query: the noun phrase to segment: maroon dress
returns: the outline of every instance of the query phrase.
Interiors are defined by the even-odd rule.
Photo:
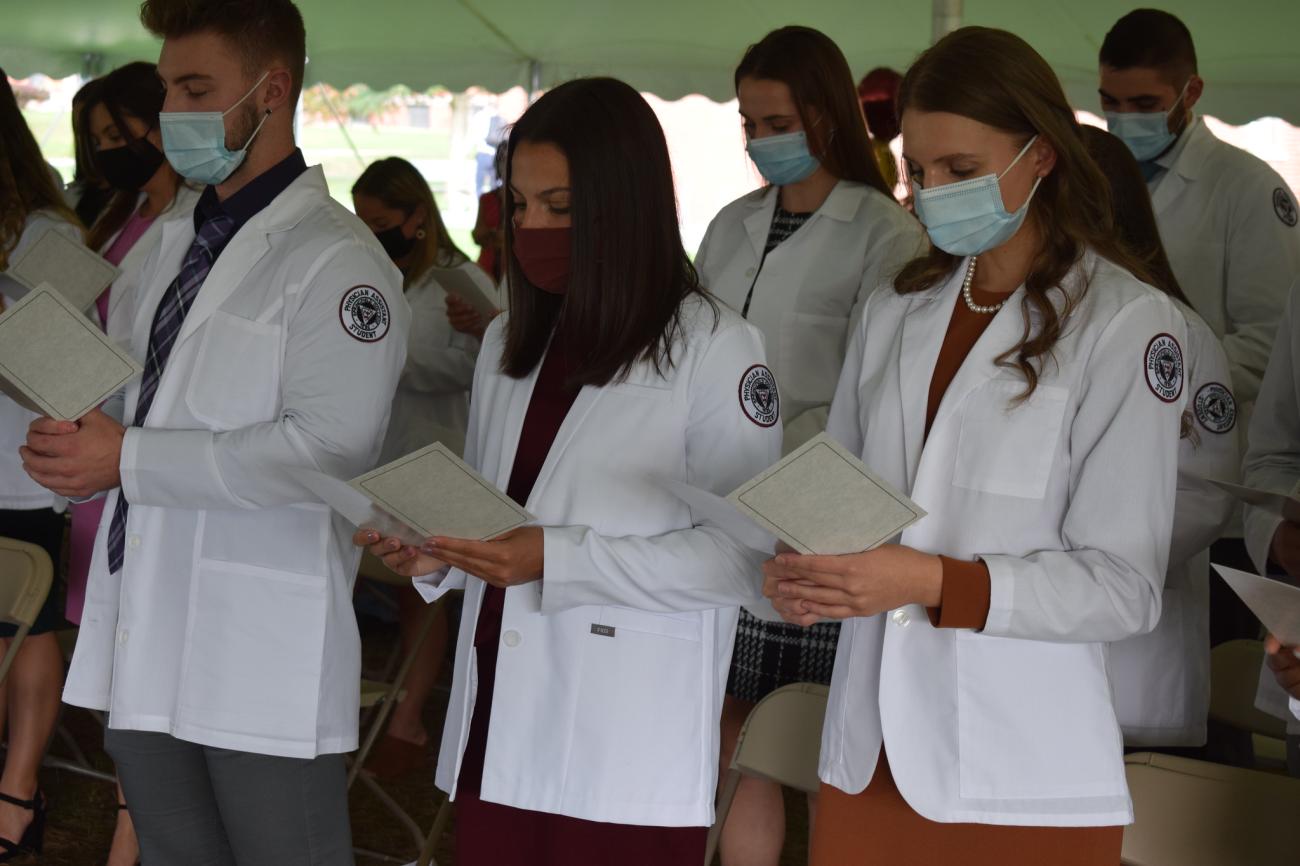
[[[478,666],[478,690],[456,793],[456,863],[460,866],[695,866],[703,861],[708,828],[642,826],[595,822],[483,801],[480,797],[505,595],[505,590],[489,586],[485,592],[476,626],[474,643]],[[525,505],[557,434],[580,389],[566,386],[577,365],[568,344],[557,337],[542,364],[523,424],[506,494],[521,505]]]

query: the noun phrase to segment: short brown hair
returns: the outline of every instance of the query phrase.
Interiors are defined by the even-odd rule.
[[[280,61],[288,67],[292,80],[292,98],[295,103],[302,88],[306,58],[304,23],[300,12],[292,0],[144,0],[140,8],[141,23],[153,34],[164,39],[184,36],[203,31],[212,31],[231,41],[242,54],[246,71],[252,77],[259,75],[269,62]]]

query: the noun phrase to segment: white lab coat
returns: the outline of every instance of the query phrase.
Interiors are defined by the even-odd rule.
[[[1154,183],[1151,193],[1162,240],[1177,279],[1193,306],[1221,339],[1230,365],[1233,389],[1246,421],[1260,385],[1288,288],[1300,269],[1300,226],[1295,225],[1295,200],[1281,176],[1260,159],[1215,137],[1199,117],[1170,152],[1157,161],[1168,168]]]
[[[479,344],[475,338],[453,331],[446,313],[446,292],[428,272],[404,291],[411,310],[411,322],[406,361],[394,398],[390,423],[379,462],[385,463],[440,440],[458,454],[463,453],[465,432],[468,422],[468,393],[472,382]],[[465,262],[459,268],[471,276],[488,297],[495,297],[495,288],[487,274],[473,262]]]
[[[124,346],[129,345],[134,324],[135,305],[133,295],[140,278],[140,273],[161,241],[163,226],[170,220],[185,215],[191,216],[203,189],[183,181],[178,187],[172,203],[159,214],[132,246],[118,266],[121,273],[109,291],[108,313],[105,330],[110,339]],[[99,250],[101,255],[106,254],[121,234],[121,228]],[[141,194],[140,205],[145,200]]]
[[[1158,618],[1173,518],[1182,396],[1164,403],[1149,386],[1144,366],[1153,337],[1166,333],[1185,346],[1186,324],[1171,300],[1090,253],[1066,278],[1073,293],[1082,274],[1091,282],[1027,403],[1009,405],[1025,389],[1022,375],[994,361],[1022,335],[1021,291],[1012,295],[969,354],[942,399],[924,449],[922,443],[930,376],[960,290],[964,262],[945,284],[905,297],[885,289],[873,295],[851,342],[827,431],[930,513],[902,534],[901,543],[931,553],[984,561],[991,575],[991,605],[983,631],[932,628],[924,609],[914,606],[843,622],[821,749],[821,780],[850,793],[862,792],[873,776],[883,739],[899,789],[913,810],[934,821],[1056,826],[1126,824],[1132,817],[1105,663],[1105,643],[1152,629]]]
[[[19,405],[8,397],[0,394],[0,509],[29,510],[53,508],[63,509],[64,500],[36,483],[23,469],[19,449],[26,441],[29,426],[38,416]],[[79,243],[83,240],[81,228],[54,211],[42,210],[28,214],[23,233],[9,253],[9,261],[13,261],[48,231],[55,231]],[[6,309],[13,304],[20,287],[25,294],[26,288],[18,285],[8,276],[0,271],[0,292]]]
[[[1279,492],[1300,491],[1300,346],[1300,273],[1291,289],[1256,406],[1243,468],[1243,480],[1246,485]],[[1262,509],[1247,507],[1245,511],[1245,539],[1250,556],[1261,574],[1266,574],[1272,540],[1281,521],[1280,517]]]
[[[1239,430],[1236,415],[1216,415],[1210,401],[1232,395],[1228,362],[1218,339],[1199,315],[1180,304],[1189,329],[1185,355],[1188,404],[1183,423],[1186,432],[1178,443],[1178,486],[1168,571],[1164,583],[1160,619],[1154,630],[1110,645],[1109,663],[1116,713],[1128,747],[1200,746],[1205,743],[1210,694],[1209,613],[1209,547],[1230,521],[1235,500],[1204,479],[1236,480],[1239,470]]]
[[[780,457],[780,426],[760,427],[747,416],[737,396],[742,377],[765,358],[760,334],[722,306],[715,326],[712,308],[693,297],[684,302],[684,328],[674,348],[674,366],[661,378],[647,362],[639,362],[625,382],[582,389],[559,431],[526,506],[544,528],[544,580],[507,589],[481,796],[485,801],[595,821],[664,826],[704,826],[712,823],[719,747],[719,718],[740,604],[760,601],[763,554],[744,548],[716,528],[693,524],[690,509],[664,486],[671,478],[720,494],[727,493]],[[499,372],[503,326],[497,320],[486,333],[473,388],[466,460],[502,489],[507,485],[538,369],[518,381]],[[485,583],[455,570],[415,582],[429,601],[451,588],[467,589],[436,781],[439,787],[454,794],[475,701],[477,674],[473,641]],[[594,624],[614,628],[613,638],[592,633]]]
[[[364,225],[330,198],[320,167],[310,168],[232,237],[203,285],[181,329],[144,426],[127,429],[121,456],[122,491],[130,503],[124,568],[110,575],[105,544],[119,490],[109,492],[91,562],[83,620],[63,697],[70,704],[110,711],[109,727],[167,733],[191,743],[300,759],[356,748],[360,657],[350,593],[358,557],[350,526],[294,483],[283,470],[298,466],[348,478],[375,465],[405,352],[409,316],[396,271]],[[157,305],[194,239],[192,215],[178,212],[165,219],[160,242],[139,275],[130,350],[143,359]],[[385,298],[390,316],[387,336],[367,343],[345,329],[342,306],[359,285],[371,287]],[[126,389],[127,417],[134,416],[139,380]]]
[[[1300,400],[1300,278],[1291,290],[1261,389],[1249,435],[1249,443],[1243,469],[1243,483],[1252,487],[1281,492],[1300,492]],[[1246,507],[1244,521],[1246,546],[1260,574],[1268,574],[1271,545],[1282,518],[1263,509]],[[1288,721],[1288,732],[1300,734],[1300,705],[1279,686],[1265,662],[1261,670],[1256,701],[1258,708]],[[1290,576],[1291,582],[1300,582],[1300,576]]]
[[[785,450],[789,452],[824,429],[830,401],[843,363],[846,342],[868,296],[879,286],[889,284],[901,266],[924,250],[924,233],[919,223],[893,199],[860,182],[840,181],[817,211],[794,233],[763,259],[764,249],[778,199],[779,187],[767,187],[751,192],[724,207],[710,224],[695,259],[702,281],[713,294],[740,312],[752,284],[754,290],[747,320],[764,335],[770,365],[781,386],[786,430]]]

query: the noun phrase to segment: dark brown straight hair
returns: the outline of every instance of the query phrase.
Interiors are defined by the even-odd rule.
[[[892,198],[892,191],[884,181],[874,155],[853,77],[846,59],[836,43],[820,31],[803,26],[788,26],[773,31],[748,49],[735,70],[734,81],[737,91],[744,78],[779,81],[787,85],[797,107],[810,149],[829,173],[838,179],[864,183]]]
[[[0,68],[0,271],[8,269],[8,257],[23,235],[29,217],[34,211],[45,210],[55,212],[80,228],[80,223],[75,213],[65,205],[61,192],[21,111],[4,70]]]
[[[1115,226],[1120,242],[1145,265],[1146,273],[1137,276],[1192,309],[1191,304],[1177,280],[1162,243],[1147,184],[1136,158],[1122,141],[1107,131],[1096,127],[1084,126],[1082,132],[1086,148],[1109,183],[1114,212]]]
[[[124,64],[97,81],[98,85],[81,107],[80,125],[86,138],[90,139],[90,118],[95,105],[103,105],[129,149],[136,150],[142,146],[132,134],[126,122],[127,116],[140,121],[150,130],[157,128],[165,94],[155,64],[141,61]],[[122,228],[136,209],[139,196],[138,190],[118,190],[88,232],[86,243],[91,250],[99,251],[117,231]],[[173,200],[182,180],[164,160],[164,167],[171,173],[173,182]]]
[[[998,359],[999,363],[1019,369],[1028,384],[1020,399],[1027,399],[1037,387],[1041,360],[1048,357],[1062,334],[1064,323],[1087,291],[1086,284],[1072,295],[1060,286],[1088,249],[1144,280],[1146,267],[1120,243],[1115,230],[1109,184],[1087,151],[1078,122],[1050,65],[1021,38],[1005,31],[968,26],[949,34],[921,55],[906,74],[900,89],[900,118],[909,110],[950,113],[971,119],[1016,137],[1023,146],[1036,135],[1056,152],[1056,163],[1031,200],[1026,223],[1038,227],[1041,243],[1026,278],[1022,306],[1024,329],[1020,341]],[[905,266],[894,283],[899,295],[923,291],[949,279],[961,259],[932,246],[929,252]],[[1059,309],[1052,296],[1060,298]]]
[[[602,386],[625,377],[636,363],[648,360],[661,375],[673,365],[671,346],[681,326],[681,304],[689,295],[700,295],[711,303],[681,243],[671,165],[665,137],[653,110],[631,86],[611,78],[588,78],[567,82],[541,96],[517,122],[509,139],[506,180],[505,259],[510,304],[501,370],[516,379],[528,375],[543,358],[552,333],[558,330],[576,345],[581,363],[570,384]],[[571,197],[571,280],[564,295],[549,294],[530,283],[513,255],[515,204],[511,184],[515,153],[520,142],[553,144],[568,160]]]

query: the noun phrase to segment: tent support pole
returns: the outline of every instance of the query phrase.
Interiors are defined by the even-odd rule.
[[[963,0],[933,0],[932,11],[932,42],[937,43],[941,38],[962,26],[963,8]]]
[[[530,103],[536,99],[541,90],[542,84],[542,63],[538,60],[534,59],[529,61],[529,101]]]
[[[349,133],[343,117],[326,89],[323,85],[318,85],[318,91],[326,105],[329,109],[339,129],[353,153],[359,165],[363,170],[366,166],[366,162]]]

